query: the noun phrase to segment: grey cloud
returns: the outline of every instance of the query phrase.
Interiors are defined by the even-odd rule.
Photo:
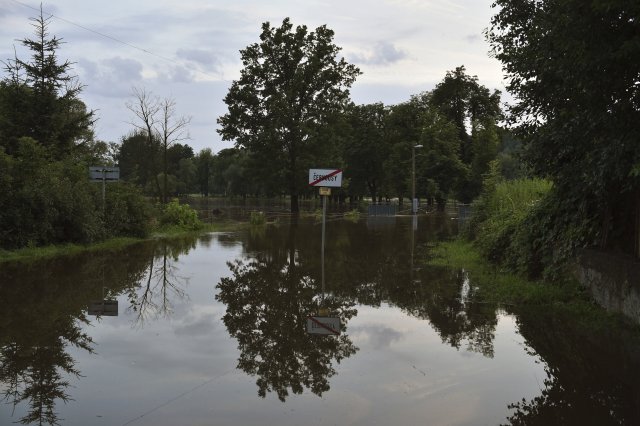
[[[117,57],[96,62],[85,60],[79,61],[80,77],[81,82],[87,85],[86,91],[98,94],[104,96],[113,97],[128,96],[131,91],[131,87],[142,81],[142,72],[143,68],[141,63],[133,59]]]
[[[361,333],[365,335],[371,343],[374,349],[378,349],[390,347],[393,342],[398,341],[403,337],[403,333],[383,325],[367,325],[369,326],[356,327],[350,330],[353,334],[357,333]]]
[[[139,81],[142,77],[142,70],[143,68],[141,63],[135,60],[126,58],[115,57],[110,59],[104,60],[103,63],[109,70],[111,74],[115,79],[122,80],[130,80]]]
[[[353,61],[357,63],[376,65],[386,65],[397,62],[407,57],[407,53],[397,48],[391,43],[384,41],[376,44],[371,50],[371,51],[365,54],[357,54],[352,56]]]
[[[158,79],[165,82],[172,83],[191,83],[195,81],[194,75],[194,71],[186,66],[180,65],[176,65],[174,66],[167,67],[164,71],[159,73]]]
[[[466,36],[465,35],[465,40],[469,43],[475,43],[481,40],[481,36],[478,34],[470,34]]]
[[[174,330],[175,334],[183,337],[186,336],[188,337],[205,336],[211,335],[212,331],[217,328],[218,322],[215,315],[211,314],[206,314],[198,318],[190,317],[186,319],[184,323],[178,326]]]
[[[221,69],[221,62],[212,51],[201,49],[179,49],[176,53],[177,57],[186,61],[189,63],[202,68],[202,70],[211,73],[219,73]]]
[[[179,49],[177,52],[177,57],[204,65],[209,65],[216,64],[217,60],[212,52],[201,49]]]

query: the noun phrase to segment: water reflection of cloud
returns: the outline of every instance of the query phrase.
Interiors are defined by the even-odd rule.
[[[369,324],[371,325],[353,327],[349,330],[350,334],[356,338],[361,342],[367,342],[375,349],[379,349],[391,347],[392,343],[399,341],[404,337],[404,333],[384,325],[385,324]]]
[[[220,325],[219,320],[220,316],[213,313],[205,313],[199,315],[191,314],[186,317],[183,321],[174,328],[174,333],[180,337],[194,337],[210,335],[213,330],[217,329]]]

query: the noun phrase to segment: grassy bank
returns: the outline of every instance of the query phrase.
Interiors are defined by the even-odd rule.
[[[39,247],[28,247],[16,250],[0,250],[0,263],[10,261],[28,261],[59,256],[67,256],[85,252],[100,251],[115,251],[139,242],[163,238],[169,238],[190,235],[196,236],[211,232],[219,232],[230,231],[238,229],[246,225],[242,223],[231,221],[209,224],[203,224],[199,229],[186,229],[178,225],[169,225],[160,227],[156,229],[146,238],[113,238],[100,242],[86,245],[78,244],[69,244],[51,245]]]
[[[483,259],[480,253],[470,242],[459,239],[440,243],[432,249],[429,264],[465,270],[474,286],[479,287],[479,296],[483,302],[490,302],[511,305],[559,303],[590,303],[586,295],[575,280],[567,279],[553,283],[547,283],[540,281],[530,281],[518,275],[500,270],[499,268]]]
[[[552,282],[532,281],[515,274],[503,271],[483,259],[480,253],[470,242],[460,239],[439,243],[431,249],[427,264],[463,270],[467,273],[470,283],[475,288],[476,302],[485,303],[493,303],[499,306],[506,306],[518,311],[528,311],[532,309],[537,312],[541,309],[548,313],[552,311],[559,316],[565,316],[580,326],[590,330],[631,330],[640,331],[640,326],[622,315],[608,312],[595,303],[574,278],[568,278]]]

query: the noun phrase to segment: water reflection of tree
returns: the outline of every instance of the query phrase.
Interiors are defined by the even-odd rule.
[[[26,415],[18,421],[23,424],[35,423],[40,424],[58,424],[58,418],[55,408],[56,400],[69,401],[70,397],[66,389],[70,384],[63,375],[79,377],[80,373],[75,367],[74,359],[67,353],[68,346],[72,345],[92,352],[92,341],[89,336],[81,332],[77,324],[69,323],[70,328],[57,337],[41,340],[37,344],[21,342],[10,343],[0,347],[0,381],[6,385],[3,396],[4,400],[15,406],[23,402],[27,403],[29,407]]]
[[[496,312],[496,304],[478,303],[475,296],[475,291],[465,272],[458,270],[450,270],[443,268],[426,268],[418,272],[419,279],[413,282],[407,292],[393,292],[392,301],[411,315],[428,320],[434,329],[440,336],[443,342],[459,350],[464,343],[466,350],[479,353],[487,357],[493,357],[494,353],[493,343],[498,320]]]
[[[196,244],[193,239],[182,240],[162,241],[149,259],[144,278],[141,279],[138,285],[127,288],[126,293],[129,304],[129,310],[135,312],[135,325],[142,327],[147,319],[170,316],[173,311],[173,302],[185,299],[187,295],[184,287],[188,280],[178,275],[177,261],[180,254],[187,253]]]
[[[301,268],[296,253],[293,229],[286,250],[270,250],[247,261],[238,261],[229,264],[233,276],[222,279],[218,285],[219,292],[216,298],[228,306],[223,320],[231,336],[237,339],[240,352],[237,366],[248,374],[257,376],[258,394],[264,398],[268,392],[276,392],[280,401],[285,401],[290,391],[299,395],[306,387],[319,396],[330,388],[328,379],[336,373],[332,362],[339,362],[355,353],[357,349],[345,333],[338,336],[327,336],[309,335],[306,331],[306,317],[318,309],[317,293],[319,285]],[[339,297],[328,297],[324,306],[339,316],[344,326],[356,312],[350,299]]]
[[[546,377],[541,394],[528,401],[524,399],[509,405],[512,412],[508,419],[510,425],[559,425],[572,424],[599,425],[640,424],[640,334],[637,326],[613,319],[587,319],[583,313],[576,317],[576,312],[560,307],[547,307],[543,309],[532,307],[518,309],[519,331],[525,339],[531,355],[540,356],[545,362]]]
[[[429,321],[445,343],[492,357],[495,328],[497,324],[496,305],[478,302],[473,286],[466,278],[465,271],[454,271],[443,268],[424,267],[419,260],[425,258],[428,242],[450,236],[455,230],[450,219],[440,215],[426,217],[412,239],[412,224],[410,220],[386,220],[372,227],[370,221],[355,223],[343,221],[330,223],[327,228],[326,267],[327,289],[345,300],[352,300],[364,305],[379,306],[384,302],[394,305],[411,315]],[[319,227],[309,223],[301,223],[298,232],[286,233],[286,227],[266,228],[264,235],[250,234],[245,242],[245,253],[256,258],[262,253],[273,253],[285,250],[291,244],[287,239],[293,238],[298,268],[306,271],[313,276],[320,277]],[[415,244],[412,252],[411,241]]]
[[[335,241],[328,247],[331,283],[339,294],[356,299],[360,303],[377,306],[384,301],[396,306],[413,316],[429,321],[444,342],[458,349],[464,348],[491,358],[494,354],[493,343],[497,318],[495,304],[478,303],[475,289],[464,271],[424,266],[421,261],[427,254],[426,242],[449,235],[451,231],[445,224],[451,223],[441,216],[430,217],[429,228],[415,231],[415,248],[410,247],[412,239],[409,233],[413,232],[410,222],[375,228],[375,232],[350,225],[344,234],[346,238]]]
[[[160,264],[166,267],[160,276],[171,282],[171,265],[179,254],[194,246],[196,240],[192,238],[174,245],[167,243],[158,247],[153,243],[138,244],[120,252],[93,253],[32,263],[9,263],[0,265],[0,299],[3,303],[3,308],[0,312],[0,382],[3,388],[3,400],[9,404],[25,406],[26,414],[18,420],[22,423],[49,424],[53,425],[61,423],[55,408],[58,401],[68,402],[72,399],[68,390],[72,379],[80,377],[81,372],[76,368],[74,359],[68,352],[73,346],[93,353],[93,340],[82,329],[90,322],[85,313],[89,302],[102,297],[105,291],[112,295],[128,293],[140,286],[148,277],[150,259],[160,254]],[[170,296],[167,290],[166,299]]]
[[[60,424],[55,407],[57,401],[67,402],[71,399],[68,390],[71,378],[81,376],[68,352],[70,347],[77,347],[93,353],[93,343],[91,337],[83,331],[83,326],[89,322],[84,312],[90,300],[94,300],[102,294],[105,282],[110,283],[115,290],[131,285],[137,278],[137,256],[121,257],[89,254],[70,258],[63,258],[29,264],[4,264],[0,270],[0,298],[3,302],[3,308],[0,312],[0,381],[4,384],[3,399],[14,406],[25,405],[26,413],[18,422],[25,424]]]

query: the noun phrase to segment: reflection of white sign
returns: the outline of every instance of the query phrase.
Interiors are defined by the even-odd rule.
[[[340,318],[336,317],[317,317],[309,316],[307,319],[307,332],[311,334],[334,335],[339,335],[341,327]]]
[[[89,304],[88,311],[89,315],[114,316],[118,316],[118,300],[100,300],[98,301],[93,301]]]
[[[342,170],[338,169],[309,169],[309,186],[326,187],[341,187],[342,177]]]

